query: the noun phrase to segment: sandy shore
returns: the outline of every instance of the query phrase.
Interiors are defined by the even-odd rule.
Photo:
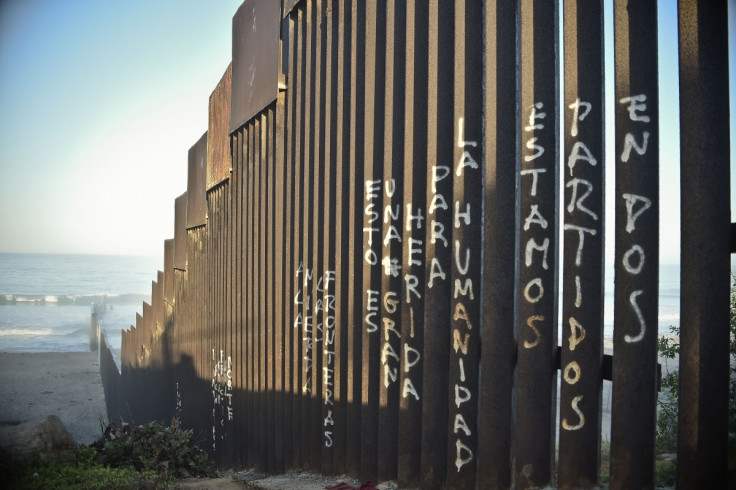
[[[78,443],[89,444],[101,436],[100,420],[107,421],[106,409],[96,352],[70,352],[68,353],[0,353],[0,425],[14,424],[51,415],[57,415]]]

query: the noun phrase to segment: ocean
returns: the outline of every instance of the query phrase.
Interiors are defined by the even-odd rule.
[[[157,271],[162,269],[162,258],[129,256],[0,254],[0,352],[64,352],[89,350],[90,317],[92,304],[106,299],[107,311],[98,319],[112,348],[119,350],[122,330],[135,323],[136,313],[142,314],[142,303],[151,301],[151,284],[156,278]],[[679,325],[679,310],[680,292],[679,265],[660,264],[658,331],[660,335],[669,334],[670,325]],[[604,334],[608,338],[613,336],[613,266],[607,266],[605,279]]]
[[[151,301],[151,286],[162,266],[163,258],[130,256],[25,254],[0,253],[0,352],[72,352],[89,350],[91,305],[105,299],[108,309],[99,321],[112,348],[120,349],[121,331],[135,324],[136,313],[142,313],[142,303]]]

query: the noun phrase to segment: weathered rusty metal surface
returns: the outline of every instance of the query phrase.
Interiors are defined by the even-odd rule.
[[[398,418],[400,390],[399,380],[402,346],[400,322],[402,285],[402,245],[401,230],[403,226],[403,157],[404,105],[399,103],[402,99],[405,75],[405,1],[387,2],[378,14],[386,18],[378,22],[385,25],[384,68],[378,72],[386,74],[380,82],[383,86],[383,113],[382,117],[383,136],[377,135],[383,142],[383,219],[378,228],[381,238],[380,255],[381,277],[381,342],[381,366],[378,404],[379,408],[378,479],[394,478],[398,468]]]
[[[275,100],[277,95],[280,69],[280,50],[279,37],[281,17],[281,2],[270,0],[246,0],[234,15],[232,29],[233,34],[232,53],[232,93],[230,123],[230,132],[234,132]]]
[[[152,296],[151,300],[153,309],[153,332],[158,336],[164,331],[164,301],[163,296],[164,284],[163,271],[157,271],[157,281],[153,281]]]
[[[175,199],[175,218],[174,241],[174,257],[173,268],[181,270],[186,270],[186,234],[187,212],[187,194],[186,192]]]
[[[423,286],[425,282],[424,263],[426,204],[427,106],[421,102],[427,99],[426,84],[428,65],[428,13],[426,9],[416,7],[415,2],[407,2],[403,28],[405,31],[405,52],[400,60],[406,83],[395,88],[394,96],[403,113],[405,135],[396,142],[402,145],[404,165],[396,166],[403,185],[402,213],[406,212],[405,226],[398,229],[405,245],[401,251],[402,271],[400,289],[402,300],[397,314],[400,318],[395,329],[401,333],[402,345],[399,356],[404,348],[410,357],[404,359],[405,367],[399,370],[399,395],[397,466],[398,484],[403,487],[416,487],[420,484],[421,446],[422,415],[423,375],[422,348],[425,340],[423,316],[424,307]]]
[[[381,264],[382,248],[381,229],[384,191],[383,172],[383,115],[384,105],[385,19],[379,14],[385,3],[371,0],[358,7],[362,9],[365,37],[356,42],[363,43],[364,57],[360,62],[365,75],[362,97],[364,108],[362,116],[363,132],[362,164],[355,162],[363,171],[361,186],[363,190],[361,197],[364,206],[362,234],[363,250],[361,263],[362,271],[363,320],[361,324],[362,335],[361,444],[361,476],[378,475],[379,406],[378,401],[381,382],[381,340],[383,336],[381,321],[383,303],[381,295]]]
[[[454,136],[453,111],[453,100],[443,94],[452,94],[453,72],[443,67],[452,66],[453,20],[454,14],[451,3],[434,0],[429,3],[428,22],[427,151],[427,166],[425,186],[426,204],[425,258],[423,267],[425,272],[424,295],[426,305],[432,305],[431,310],[425,309],[414,321],[421,319],[425,335],[423,354],[424,359],[422,381],[421,484],[427,488],[440,488],[447,479],[450,458],[448,424],[451,400],[449,390],[450,341],[451,337],[450,318],[451,284],[447,276],[452,264],[451,232],[453,225],[451,208],[452,180],[447,163],[453,161]]]
[[[286,292],[290,277],[286,273],[286,263],[289,258],[289,249],[287,245],[287,230],[286,223],[287,205],[286,164],[285,159],[286,133],[285,129],[286,113],[286,93],[280,92],[272,118],[273,167],[272,200],[274,204],[272,228],[273,238],[271,249],[274,255],[273,293],[271,307],[273,314],[273,369],[272,398],[269,410],[273,418],[272,429],[272,445],[270,451],[269,471],[282,472],[286,466],[285,435],[289,433],[289,428],[285,414],[285,403],[289,372],[288,363],[289,359],[288,328],[283,327],[288,324],[285,305],[289,304],[291,299]]]
[[[207,213],[206,190],[208,142],[208,132],[205,132],[195,144],[189,149],[188,156],[188,174],[187,197],[187,228],[191,228],[204,225],[206,224]]]
[[[297,430],[293,425],[298,386],[297,379],[298,374],[297,339],[299,334],[293,326],[296,306],[294,302],[296,284],[294,279],[295,271],[295,245],[296,241],[295,230],[295,149],[295,120],[296,98],[291,96],[291,89],[288,89],[284,103],[284,120],[283,124],[285,133],[283,166],[284,172],[284,269],[284,305],[284,358],[283,423],[285,427],[285,435],[283,445],[284,465],[288,467],[296,463],[298,456]],[[288,47],[290,54],[287,75],[290,86],[295,86],[296,63],[297,58],[294,54],[296,50],[295,37],[298,32],[298,26],[293,16],[289,16],[287,20],[289,32]]]
[[[170,304],[173,304],[174,300],[174,239],[168,239],[164,241],[164,285],[163,296],[165,301]]]
[[[559,96],[557,51],[558,35],[558,4],[542,0],[522,0],[520,7],[520,94],[518,128],[520,148],[520,184],[518,306],[518,321],[517,409],[514,440],[516,454],[514,482],[517,488],[545,487],[551,483],[555,454],[557,371],[552,365],[558,342],[558,191],[559,187],[558,154],[558,129]]]
[[[600,375],[603,354],[604,258],[604,177],[605,173],[604,132],[604,66],[603,1],[569,1],[564,4],[564,62],[565,90],[563,107],[564,129],[564,196],[563,223],[564,243],[562,285],[563,291],[560,409],[558,485],[571,488],[592,487],[599,484],[600,452],[601,438],[601,402],[603,381]]]
[[[681,239],[680,390],[678,436],[678,464],[677,487],[685,489],[717,487],[727,480],[729,381],[729,336],[730,246],[730,188],[729,79],[728,18],[730,7],[723,1],[688,0],[679,2],[680,72],[680,130],[682,218]]]
[[[658,296],[659,252],[659,163],[658,76],[656,63],[651,63],[657,52],[657,5],[650,2],[616,2],[614,6],[615,46],[615,141],[616,181],[614,197],[616,213],[615,237],[614,346],[610,475],[612,488],[654,487],[654,437],[656,418]]]
[[[508,286],[513,283],[516,273],[516,264],[507,258],[515,255],[518,226],[516,215],[516,192],[519,176],[518,164],[511,165],[507,162],[516,162],[516,129],[519,125],[516,103],[516,88],[518,84],[515,55],[517,2],[513,0],[486,3],[484,40],[486,48],[485,52],[484,147],[483,253],[481,351],[483,360],[480,369],[478,440],[483,442],[477,448],[478,488],[507,488],[511,487],[512,435],[513,397],[516,338],[514,329],[508,327],[515,324],[516,291]]]
[[[291,234],[293,242],[291,283],[292,287],[292,307],[291,322],[293,335],[292,340],[292,423],[293,427],[292,438],[293,464],[301,467],[303,459],[303,449],[302,442],[304,438],[302,427],[302,391],[304,384],[303,372],[304,354],[303,348],[304,326],[302,306],[304,299],[303,285],[305,274],[303,262],[303,249],[302,230],[304,225],[303,200],[303,179],[304,157],[303,149],[304,115],[304,65],[306,61],[304,42],[305,30],[304,10],[298,8],[290,18],[294,37],[294,56],[289,78],[292,115],[290,119],[291,151],[292,155],[288,167],[293,169],[291,190],[293,194],[292,207],[293,217]]]
[[[230,64],[209,99],[209,120],[208,127],[206,190],[210,189],[229,177],[232,166],[231,154],[230,129],[231,96],[232,84],[232,64]]]
[[[350,67],[344,72],[349,73],[349,87],[346,87],[347,95],[346,108],[349,108],[346,132],[348,147],[348,184],[349,188],[348,235],[347,259],[349,271],[346,299],[348,311],[345,325],[361,325],[361,328],[347,328],[346,359],[347,363],[346,398],[347,405],[346,422],[348,429],[345,439],[346,451],[345,457],[346,470],[353,474],[359,474],[360,470],[362,446],[361,439],[362,432],[356,429],[361,426],[362,346],[363,319],[362,300],[362,252],[363,248],[362,225],[363,220],[362,143],[363,126],[362,119],[363,106],[360,102],[363,90],[364,74],[362,67],[363,50],[358,40],[363,38],[365,30],[364,17],[359,9],[358,1],[344,2],[348,11],[344,17],[346,24],[345,44]]]
[[[454,67],[453,156],[451,170],[453,182],[452,198],[453,206],[452,248],[453,258],[449,276],[452,285],[451,318],[451,343],[449,377],[450,416],[448,422],[448,471],[447,488],[471,488],[476,486],[477,456],[479,443],[477,426],[479,389],[481,304],[481,290],[483,215],[483,169],[482,165],[483,117],[483,105],[476,103],[483,92],[483,56],[481,44],[473,41],[483,37],[483,10],[479,2],[455,2],[454,55]]]

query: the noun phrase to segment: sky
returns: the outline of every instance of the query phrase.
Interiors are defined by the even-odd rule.
[[[128,0],[120,2],[92,0],[2,0],[0,4],[0,252],[128,254],[163,257],[163,241],[174,236],[174,199],[186,190],[188,149],[207,131],[209,97],[231,61],[231,19],[243,0]]]
[[[232,17],[243,0],[170,0],[113,2],[94,0],[0,0],[0,252],[125,254],[163,256],[163,241],[174,236],[174,199],[186,190],[188,150],[207,129],[209,97],[230,62]],[[661,262],[677,263],[679,255],[679,163],[676,1],[659,0],[660,135]],[[606,2],[607,25],[607,107],[613,107],[611,1]],[[613,259],[613,232],[607,232],[607,263]],[[613,163],[613,139],[609,131],[606,160]],[[608,207],[607,223],[613,224],[612,205]],[[613,164],[607,164],[608,174],[613,175]]]

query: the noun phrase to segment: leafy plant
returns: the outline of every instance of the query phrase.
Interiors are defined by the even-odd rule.
[[[677,445],[678,404],[679,382],[679,371],[675,369],[662,376],[661,389],[658,399],[658,414],[656,426],[656,449],[658,454],[676,452]],[[663,336],[658,339],[658,354],[665,359],[674,359],[679,355],[680,347],[679,341],[680,327],[670,326],[671,336]]]
[[[191,440],[192,430],[182,430],[175,419],[169,428],[155,422],[131,428],[127,423],[118,428],[113,426],[107,427],[102,438],[91,445],[97,450],[99,461],[103,464],[116,467],[132,467],[140,471],[150,469],[175,478],[187,478],[191,476],[211,476],[215,474],[214,465],[205,452],[199,449]]]
[[[12,460],[12,464],[5,467],[3,473],[0,477],[0,487],[8,489],[46,489],[50,488],[59,489],[69,488],[80,489],[97,489],[104,488],[127,489],[150,488],[154,489],[170,487],[172,482],[169,478],[153,470],[138,471],[132,468],[111,468],[98,463],[96,450],[83,445],[78,448],[75,458],[48,462],[37,457],[27,461],[18,461]]]

